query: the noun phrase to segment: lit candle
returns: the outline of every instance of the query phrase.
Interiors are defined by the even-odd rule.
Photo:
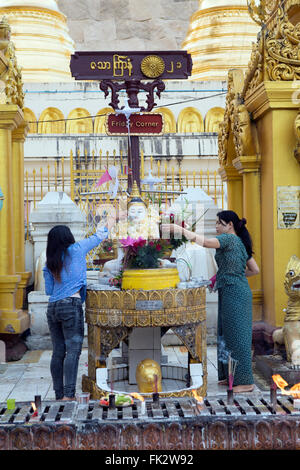
[[[41,410],[41,395],[35,395],[34,400],[35,405],[37,410]]]
[[[130,394],[132,397],[137,399],[140,400],[141,404],[141,415],[145,415],[146,413],[146,404],[143,396],[138,393],[134,392]]]
[[[31,418],[35,418],[38,417],[38,410],[34,402],[31,402],[32,407],[33,411],[33,413],[31,417]]]

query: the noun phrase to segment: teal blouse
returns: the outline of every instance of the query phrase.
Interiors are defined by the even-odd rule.
[[[247,251],[241,239],[237,235],[231,234],[222,234],[216,236],[220,244],[220,248],[216,249],[215,259],[218,266],[218,271],[216,277],[216,289],[220,288],[226,285],[230,285],[234,284],[238,281],[244,281],[248,282],[245,275],[246,264],[249,258]]]

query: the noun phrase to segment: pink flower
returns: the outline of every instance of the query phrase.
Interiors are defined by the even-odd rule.
[[[126,239],[121,239],[120,241],[123,247],[127,247],[134,246],[134,244],[135,244],[137,240],[132,238],[129,236],[128,235]]]
[[[134,246],[135,247],[142,247],[146,244],[146,240],[141,237],[140,237],[135,241]]]
[[[156,246],[156,250],[159,251],[161,251],[162,247],[160,244],[157,244]]]

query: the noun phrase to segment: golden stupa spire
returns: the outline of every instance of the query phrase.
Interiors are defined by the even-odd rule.
[[[17,61],[22,69],[23,82],[61,82],[73,80],[69,66],[71,54],[74,52],[74,44],[69,34],[65,15],[61,13],[57,5],[56,0],[0,0],[0,17],[5,16],[11,27],[11,39],[15,45]]]
[[[131,191],[130,195],[129,204],[133,202],[139,203],[143,203],[146,207],[147,205],[143,199],[142,198],[136,181],[134,180]]]
[[[130,195],[131,199],[134,198],[141,198],[140,192],[136,181],[134,180],[132,187],[132,189]]]
[[[226,81],[228,70],[232,68],[246,70],[249,62],[252,49],[252,42],[256,42],[256,38],[260,28],[250,17],[247,4],[247,0],[199,0],[199,10],[192,15],[188,32],[186,37],[181,47],[186,50],[191,54],[193,62],[193,68],[190,80],[221,80]]]

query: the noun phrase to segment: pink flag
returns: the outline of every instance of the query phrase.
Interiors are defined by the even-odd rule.
[[[111,180],[112,180],[112,179],[108,171],[109,170],[106,170],[101,177],[98,182],[97,181],[96,187],[100,186],[105,183]]]

